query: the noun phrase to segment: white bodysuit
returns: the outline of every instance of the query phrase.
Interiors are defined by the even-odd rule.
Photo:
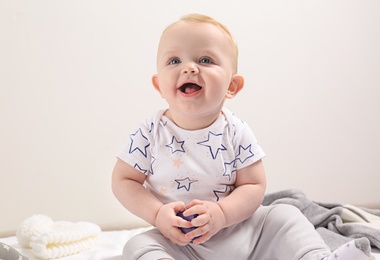
[[[197,130],[184,130],[173,123],[170,119],[162,114],[166,111],[161,111],[141,124],[131,135],[127,144],[118,157],[143,173],[147,175],[145,187],[163,203],[167,203],[175,201],[181,201],[187,203],[194,199],[217,201],[229,195],[234,188],[236,177],[236,171],[257,161],[265,156],[249,126],[228,110],[224,108],[221,115],[214,123],[205,129]]]

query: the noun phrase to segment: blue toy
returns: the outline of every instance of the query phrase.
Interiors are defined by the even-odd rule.
[[[188,221],[190,221],[198,216],[198,214],[194,214],[189,216],[185,216],[184,217],[183,212],[178,212],[177,215],[178,216]],[[179,227],[180,230],[185,234],[186,234],[197,228],[198,227],[185,228]],[[199,237],[195,237],[194,239],[198,238]]]

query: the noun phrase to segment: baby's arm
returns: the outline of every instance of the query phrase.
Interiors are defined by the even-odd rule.
[[[194,200],[187,206],[188,210],[183,213],[187,216],[194,214],[200,214],[197,218],[193,219],[191,223],[198,228],[186,235],[188,239],[202,235],[200,238],[194,240],[195,244],[203,243],[209,239],[220,230],[224,228],[245,220],[251,216],[255,212],[262,202],[265,193],[266,183],[265,171],[262,161],[260,160],[255,163],[241,169],[237,171],[236,183],[234,191],[228,196],[217,203],[213,202]]]
[[[118,159],[115,165],[112,175],[112,189],[114,194],[124,207],[131,212],[159,229],[163,235],[169,239],[174,243],[180,245],[187,245],[192,239],[187,239],[183,233],[177,227],[183,227],[188,228],[192,226],[188,221],[176,216],[177,212],[185,210],[185,204],[182,202],[174,202],[165,205],[147,190],[143,186],[146,176],[142,173],[123,161]]]
[[[260,160],[255,163],[248,166],[237,171],[237,175],[235,187],[235,190],[227,197],[217,203],[221,208],[226,219],[225,227],[227,227],[245,220],[251,216],[261,204],[264,198],[266,186],[266,179],[265,172],[262,160]]]

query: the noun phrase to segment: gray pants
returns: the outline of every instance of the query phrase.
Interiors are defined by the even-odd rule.
[[[285,260],[300,259],[319,259],[331,253],[327,246],[311,224],[297,208],[289,205],[277,205],[273,206],[261,206],[249,219],[237,224],[221,230],[208,241],[200,245],[189,244],[185,246],[179,246],[172,243],[162,235],[157,229],[153,229],[144,233],[137,235],[129,240],[124,248],[123,255],[123,260],[135,259],[144,260],[154,260],[164,258],[180,260],[191,259],[198,260],[213,260],[230,259],[243,260],[247,259],[262,260],[274,260],[281,259]]]

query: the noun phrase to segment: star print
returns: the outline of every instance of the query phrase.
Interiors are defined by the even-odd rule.
[[[230,192],[232,191],[232,187],[227,185],[225,185],[225,190],[223,191],[213,190],[214,193],[216,197],[216,201],[219,201],[220,199],[220,198],[217,193],[223,194],[224,193]]]
[[[153,168],[153,163],[154,163],[156,159],[153,155],[152,157],[152,161],[150,165],[149,174],[150,172],[153,176],[154,173]]]
[[[213,159],[216,159],[216,157],[218,154],[219,150],[224,151],[222,150],[227,150],[223,144],[222,143],[223,134],[215,134],[210,131],[208,135],[208,139],[204,141],[200,142],[197,143],[197,144],[209,147]]]
[[[151,123],[151,127],[149,131],[151,133],[153,131],[154,127],[154,123],[152,121]]]
[[[180,190],[178,189],[185,188],[188,192],[190,189],[190,185],[195,182],[197,182],[197,180],[190,180],[190,178],[188,177],[184,179],[181,179],[175,180],[178,184],[178,185],[177,189]]]
[[[184,163],[180,160],[182,159],[174,159],[172,160],[173,162],[173,166],[174,166],[178,168],[182,165],[180,164],[182,164]]]
[[[232,176],[232,174],[237,171],[236,170],[235,160],[234,160],[229,163],[224,163],[225,170],[223,176],[227,176],[230,181]]]
[[[147,170],[143,169],[137,164],[136,165],[135,163],[134,168],[137,169],[143,173],[146,174]]]
[[[5,244],[3,244],[3,248],[8,251],[10,250],[10,246],[9,246]]]
[[[143,134],[141,130],[141,128],[139,128],[136,132],[136,133],[130,135],[131,141],[129,152],[130,154],[134,152],[135,151],[139,151],[145,157],[147,157],[147,147],[151,145],[150,144],[148,140]]]
[[[185,152],[184,147],[183,149],[184,141],[179,141],[174,137],[176,136],[173,136],[172,140],[173,141],[169,144],[165,146],[168,147],[172,150],[171,151],[173,155],[175,152]]]
[[[242,163],[243,163],[249,158],[254,156],[254,155],[251,151],[251,144],[246,147],[244,147],[240,145],[239,148],[239,153],[236,158],[238,160]]]

